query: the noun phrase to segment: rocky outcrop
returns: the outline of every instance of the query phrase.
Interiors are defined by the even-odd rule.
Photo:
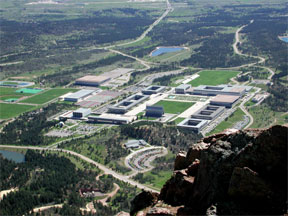
[[[191,146],[186,155],[183,152],[176,157],[174,174],[166,183],[163,187],[159,196],[158,201],[178,208],[176,215],[231,215],[240,214],[253,215],[257,214],[268,215],[283,214],[287,212],[287,205],[286,207],[287,196],[287,126],[274,126],[266,130],[254,129],[242,131],[228,131],[205,138],[195,145]],[[156,205],[154,204],[147,208],[147,212]]]
[[[156,203],[158,199],[158,195],[160,194],[144,191],[141,192],[141,193],[137,195],[131,203],[131,209],[130,214],[133,215],[140,210],[152,205],[156,204]]]

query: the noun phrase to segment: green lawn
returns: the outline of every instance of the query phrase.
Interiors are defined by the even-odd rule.
[[[31,97],[20,102],[26,103],[37,104],[43,104],[45,103],[69,92],[74,92],[78,90],[76,89],[51,89],[44,92]]]
[[[243,117],[245,114],[239,107],[233,114],[228,117],[229,118],[223,121],[213,130],[208,134],[205,135],[209,135],[217,133],[224,131],[224,130],[232,127],[236,122],[241,121]]]
[[[162,106],[163,106],[164,110],[165,113],[169,113],[174,114],[181,113],[183,112],[190,107],[196,103],[191,102],[187,102],[169,101],[162,100],[153,105]]]
[[[27,111],[29,111],[37,107],[35,106],[28,105],[12,104],[0,103],[0,119],[5,119],[14,117],[18,115]]]
[[[174,120],[175,124],[177,124],[184,120],[186,118],[177,117],[179,118],[177,118]]]
[[[231,78],[235,77],[239,72],[237,71],[230,71],[212,70],[204,70],[206,71],[202,71],[199,73],[199,77],[189,82],[189,84],[190,84],[194,87],[201,85],[216,85],[225,84],[229,83]]]
[[[0,87],[0,100],[5,100],[11,98],[19,98],[23,96],[30,96],[31,94],[18,93],[16,92],[17,88],[4,87]]]

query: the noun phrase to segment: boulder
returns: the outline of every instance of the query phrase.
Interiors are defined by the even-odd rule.
[[[187,160],[186,159],[186,152],[182,151],[178,153],[175,159],[174,166],[174,170],[180,170],[185,168],[189,165]]]

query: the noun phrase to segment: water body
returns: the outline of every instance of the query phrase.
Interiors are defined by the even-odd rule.
[[[281,40],[285,42],[288,43],[288,36],[284,36],[286,37],[280,37],[280,41]]]
[[[25,158],[24,154],[16,152],[4,150],[0,150],[0,155],[1,153],[3,157],[9,160],[11,160],[17,163],[20,163],[25,162]]]
[[[152,51],[151,55],[152,57],[161,55],[162,54],[167,53],[180,51],[184,49],[183,47],[159,47],[157,48],[153,51]]]

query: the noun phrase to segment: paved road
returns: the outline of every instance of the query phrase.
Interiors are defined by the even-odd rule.
[[[106,49],[110,49],[114,47],[118,47],[132,44],[140,41],[145,38],[148,33],[164,19],[168,14],[174,10],[172,6],[169,1],[170,0],[166,0],[166,9],[164,13],[153,23],[147,28],[138,38],[132,41],[123,43],[122,44],[118,44],[105,47],[103,48]]]
[[[239,38],[239,32],[244,28],[249,25],[249,24],[241,26],[239,29],[238,28],[235,34],[235,41],[233,45],[233,49],[236,54],[243,56],[258,58],[259,60],[256,62],[245,65],[240,66],[242,67],[247,66],[247,67],[252,66],[258,64],[264,63],[266,59],[260,56],[251,56],[247,54],[243,54],[238,48],[238,44],[241,44],[241,42]],[[262,89],[258,88],[257,91],[250,95],[247,100],[243,100],[243,102],[239,106],[244,113],[250,118],[250,122],[246,125],[244,129],[248,128],[253,124],[254,120],[253,116],[247,111],[244,105],[247,101],[248,101],[253,97],[254,97],[256,93],[257,93]],[[271,74],[268,78],[270,81],[275,73],[271,68],[264,66],[256,66],[262,68],[263,68],[268,70]],[[252,20],[251,19],[250,24],[254,22],[254,20]]]
[[[69,150],[63,149],[57,149],[51,148],[53,149],[48,149],[44,147],[40,147],[22,146],[4,145],[0,145],[0,147],[10,148],[23,149],[42,150],[46,150],[63,152],[68,154],[73,155],[89,163],[94,165],[100,169],[107,175],[111,175],[115,178],[119,180],[127,183],[133,186],[135,186],[141,189],[154,192],[159,192],[159,191],[152,189],[148,187],[133,180],[129,179],[129,176],[126,176],[122,174],[116,172],[97,162],[85,156],[75,152]]]

